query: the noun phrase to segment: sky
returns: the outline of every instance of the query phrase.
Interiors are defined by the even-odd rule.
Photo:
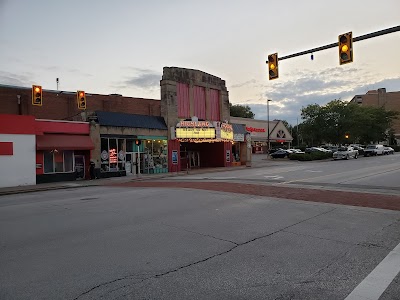
[[[352,31],[354,37],[400,25],[400,0],[355,0],[351,1],[291,0],[272,1],[266,0],[167,0],[116,0],[112,1],[98,0],[0,0],[0,84],[29,87],[33,84],[41,85],[44,89],[57,90],[56,78],[59,78],[59,90],[68,91],[83,90],[87,93],[106,94],[116,93],[131,97],[160,99],[160,83],[163,67],[177,67],[200,70],[225,80],[231,104],[250,105],[256,119],[267,119],[267,99],[270,99],[269,118],[285,120],[294,125],[301,120],[301,108],[311,104],[323,105],[334,99],[349,101],[354,95],[363,94],[372,89],[386,88],[387,92],[400,91],[400,31],[353,43],[354,62],[340,66],[337,47],[314,53],[314,60],[309,54],[279,61],[279,79],[269,81],[266,61],[269,54],[276,53],[281,57],[337,42],[339,34]]]

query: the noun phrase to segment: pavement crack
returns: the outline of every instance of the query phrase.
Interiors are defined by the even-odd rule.
[[[174,228],[187,232],[199,235],[206,237],[211,237],[209,238],[215,239],[217,240],[231,243],[235,245],[239,245],[239,244],[233,241],[220,238],[208,234],[204,234],[199,232],[189,230],[182,227],[177,226],[164,223],[161,223],[162,225]]]
[[[275,231],[265,235],[257,237],[245,242],[238,244],[238,246],[245,245],[257,240],[274,235],[275,234],[281,232],[283,232],[287,229],[295,226],[304,222],[306,222],[313,219],[329,213],[337,209],[335,208],[329,210],[311,217],[300,221]]]
[[[318,214],[308,218],[287,226],[283,228],[262,236],[257,237],[242,243],[237,243],[230,241],[217,238],[207,235],[202,234],[197,232],[191,232],[200,235],[214,238],[218,240],[229,242],[235,244],[231,248],[225,251],[214,254],[200,260],[180,266],[170,270],[150,276],[146,278],[141,278],[140,282],[135,282],[128,286],[136,285],[148,280],[161,278],[162,277],[179,271],[188,268],[195,266],[208,261],[212,259],[229,253],[241,246],[249,244],[253,242],[273,235],[280,232],[283,232],[287,229],[302,223],[329,213],[337,209],[335,208],[326,211]],[[94,287],[82,293],[72,300],[77,300],[82,297],[90,293],[99,288],[124,280],[133,278],[139,275],[129,275],[122,277],[109,281],[105,282]],[[183,230],[182,228],[162,223],[164,225],[174,227]],[[125,287],[129,285],[125,285]]]

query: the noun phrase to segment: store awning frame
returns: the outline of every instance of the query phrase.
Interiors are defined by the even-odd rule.
[[[36,136],[36,149],[39,150],[56,150],[54,149],[61,150],[90,150],[94,149],[94,144],[90,137],[86,135],[79,135],[57,134],[45,134]]]

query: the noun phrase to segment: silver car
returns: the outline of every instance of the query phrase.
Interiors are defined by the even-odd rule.
[[[353,157],[353,158],[357,159],[359,154],[358,155],[358,150],[356,150],[352,147],[348,146],[342,146],[338,148],[338,150],[333,153],[333,158],[334,160],[339,159],[348,159]]]

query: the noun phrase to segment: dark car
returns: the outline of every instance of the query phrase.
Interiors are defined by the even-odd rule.
[[[281,149],[283,150],[278,150],[270,155],[273,158],[283,158],[287,157],[289,153],[285,150]]]

